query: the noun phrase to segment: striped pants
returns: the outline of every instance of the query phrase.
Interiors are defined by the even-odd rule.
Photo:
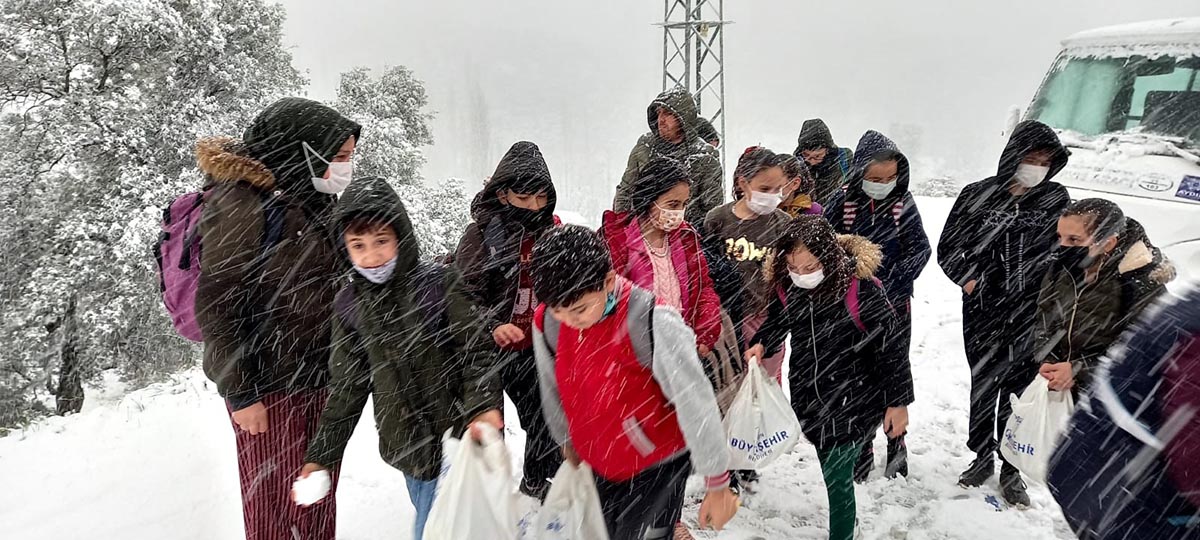
[[[292,484],[303,465],[303,460],[309,441],[314,434],[328,395],[327,390],[302,390],[288,393],[278,392],[267,394],[262,400],[268,412],[268,430],[264,433],[250,435],[232,422],[236,439],[246,540],[334,540],[336,507],[334,499],[338,477],[337,470],[331,471],[333,486],[326,499],[308,508],[297,506],[291,499]]]

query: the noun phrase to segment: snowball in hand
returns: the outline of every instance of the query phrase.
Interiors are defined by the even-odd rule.
[[[328,471],[324,470],[312,471],[306,478],[297,478],[293,485],[293,491],[295,502],[299,505],[306,506],[314,504],[324,498],[330,490],[331,486],[331,479]]]

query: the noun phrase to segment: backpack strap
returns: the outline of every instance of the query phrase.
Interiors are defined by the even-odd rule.
[[[551,353],[557,354],[557,349],[561,323],[551,315],[548,308],[543,310],[543,336],[548,347]]]
[[[862,332],[866,332],[867,328],[861,317],[861,308],[858,295],[860,284],[860,280],[856,278],[851,279],[851,280],[845,300],[848,311],[856,327]]]
[[[627,320],[628,333],[634,351],[640,364],[650,370],[653,365],[653,313],[656,304],[654,294],[638,287],[630,286]]]
[[[272,193],[260,192],[264,222],[264,232],[261,252],[264,258],[268,257],[268,253],[283,241],[284,231],[286,226],[285,219],[289,204],[277,191]]]
[[[848,311],[857,328],[863,332],[867,332],[867,328],[861,316],[861,304],[859,299],[860,283],[860,279],[855,278],[851,280],[845,300]],[[870,279],[873,285],[881,290],[885,290],[882,281],[873,275]],[[888,301],[888,307],[894,310]]]
[[[353,283],[352,281],[345,284],[338,292],[335,297],[334,305],[336,314],[344,327],[358,333],[358,316],[355,301],[355,296]]]
[[[648,369],[652,368],[653,362],[653,312],[655,305],[655,300],[653,294],[637,287],[631,287],[627,319],[627,327],[633,348],[639,363]],[[557,354],[561,323],[550,314],[548,309],[544,309],[542,324],[544,340],[552,353]]]
[[[433,262],[420,262],[413,273],[412,281],[415,285],[415,299],[421,311],[426,331],[432,336],[443,338],[447,336],[444,330],[448,328],[445,283],[445,265]],[[438,339],[439,346],[443,339]]]

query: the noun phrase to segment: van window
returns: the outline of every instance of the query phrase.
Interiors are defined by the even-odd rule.
[[[1053,127],[1090,135],[1133,130],[1186,138],[1195,145],[1200,139],[1200,57],[1175,58],[1169,57],[1150,58],[1139,56],[1124,58],[1077,58],[1064,56],[1059,60],[1039,92],[1030,111],[1030,116]]]

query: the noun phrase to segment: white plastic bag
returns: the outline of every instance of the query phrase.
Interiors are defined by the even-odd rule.
[[[1039,375],[1024,391],[1021,396],[1011,395],[1012,413],[1006,425],[1001,450],[1002,455],[1032,481],[1039,483],[1045,482],[1050,457],[1074,411],[1074,402],[1070,391],[1051,391],[1045,378]]]
[[[530,540],[608,540],[607,530],[591,469],[586,463],[576,467],[565,461],[557,471],[546,499],[523,538]]]
[[[724,417],[724,425],[731,449],[730,470],[756,469],[764,467],[793,448],[801,435],[799,422],[781,387],[760,365],[757,358],[751,358],[747,373],[737,394]]]
[[[491,538],[499,540],[515,540],[517,536],[517,525],[520,518],[516,505],[515,483],[511,471],[511,459],[499,431],[490,425],[480,424],[483,431],[483,443],[477,444],[466,437],[461,441],[452,438],[444,442],[448,468],[440,479],[435,500],[431,509],[424,533],[425,540],[458,540],[472,538]]]

